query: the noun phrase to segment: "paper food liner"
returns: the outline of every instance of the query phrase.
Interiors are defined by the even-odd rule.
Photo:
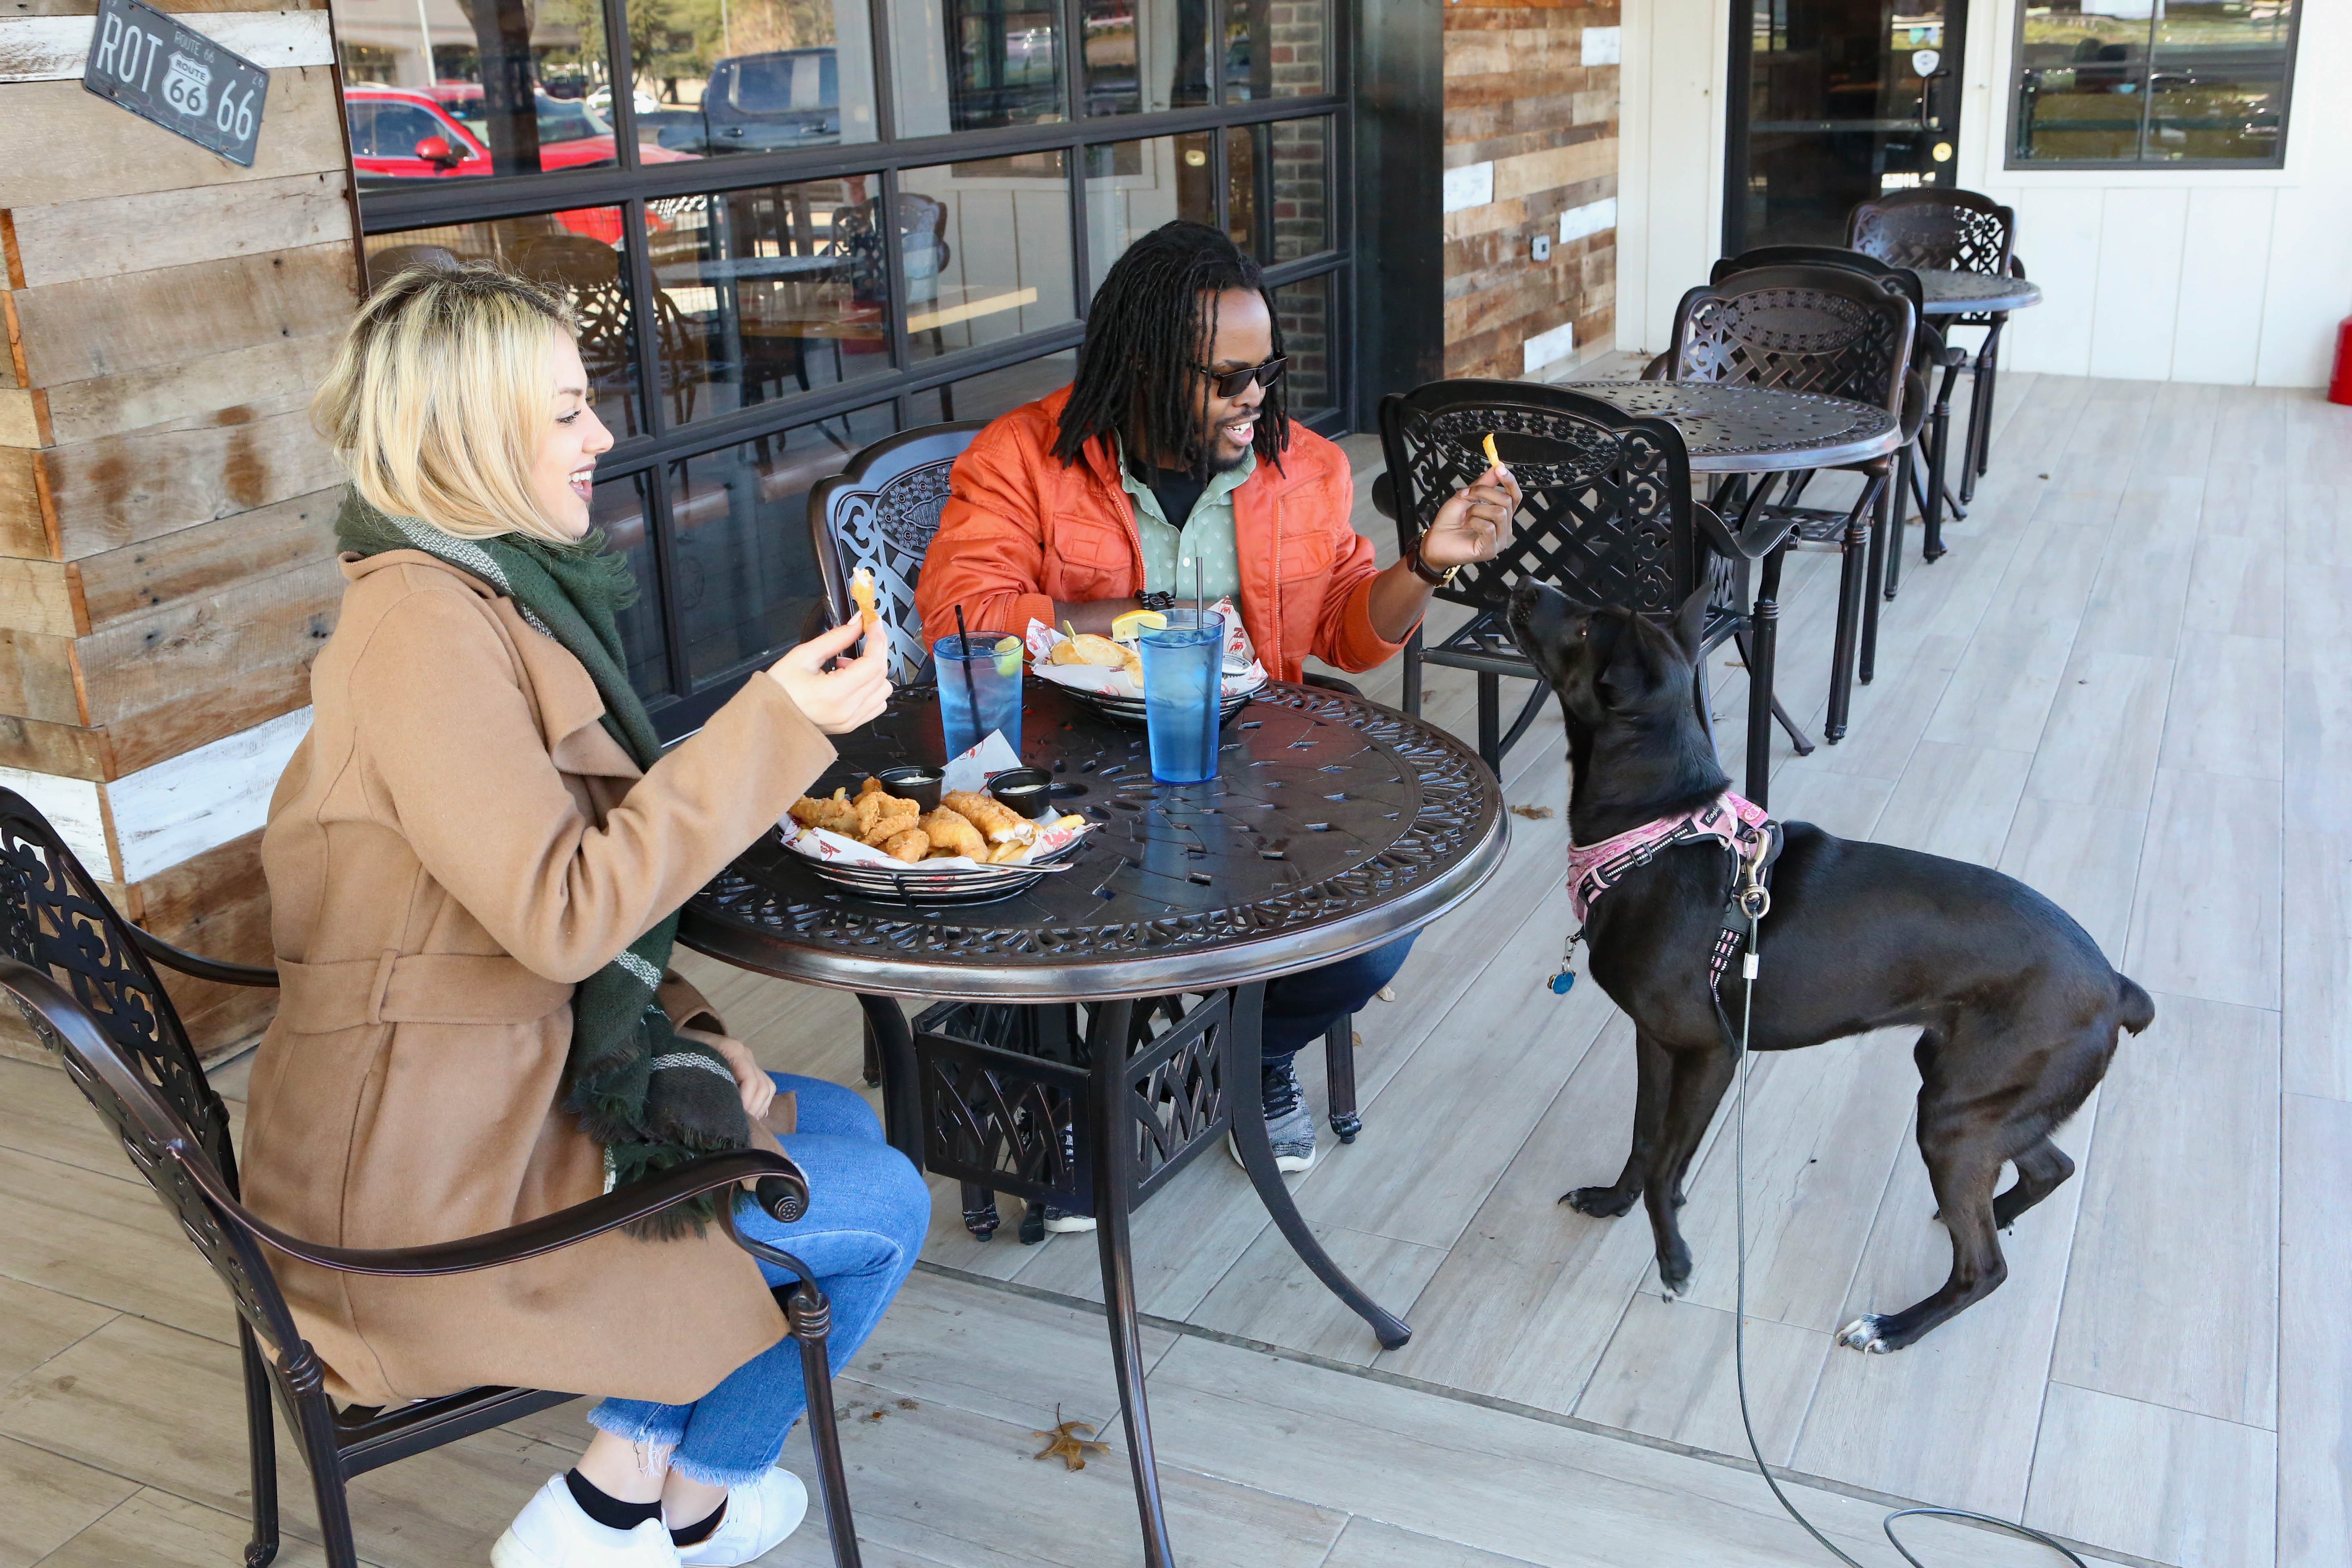
[[[1092,828],[1092,823],[1075,827],[1045,826],[1066,814],[1051,807],[1045,816],[1034,819],[1041,826],[1036,846],[1024,862],[990,865],[963,857],[940,858],[907,863],[845,836],[803,826],[787,816],[779,822],[784,844],[795,852],[817,859],[897,873],[929,873],[989,869],[1015,871],[1069,845]],[[983,741],[948,763],[942,771],[941,794],[984,791],[989,777],[1024,765],[1000,733],[992,731]]]
[[[1141,684],[1122,668],[1049,662],[1052,650],[1069,639],[1061,632],[1032,618],[1024,638],[1031,659],[1031,674],[1066,688],[1138,701],[1144,696]],[[1227,596],[1208,606],[1211,612],[1223,616],[1224,645],[1223,651],[1222,696],[1230,698],[1253,692],[1268,679],[1233,601]]]

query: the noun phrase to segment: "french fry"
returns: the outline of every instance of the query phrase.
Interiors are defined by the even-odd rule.
[[[1034,846],[1024,843],[1009,842],[995,846],[988,857],[988,864],[1011,864],[1024,861],[1032,851]]]
[[[869,630],[878,624],[880,618],[877,603],[877,587],[869,568],[861,565],[854,572],[849,584],[850,595],[861,616],[862,625]]]
[[[1483,451],[1490,468],[1501,466],[1496,441],[1496,433],[1490,431],[1483,439]]]

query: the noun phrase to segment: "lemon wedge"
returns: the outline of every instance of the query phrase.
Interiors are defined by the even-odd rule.
[[[1024,646],[1019,638],[1008,635],[995,644],[992,650],[996,657],[996,668],[999,675],[1008,677],[1017,674],[1021,668]]]
[[[1168,618],[1160,612],[1139,608],[1120,616],[1114,620],[1109,636],[1113,641],[1121,642],[1132,640],[1144,631],[1167,629]]]

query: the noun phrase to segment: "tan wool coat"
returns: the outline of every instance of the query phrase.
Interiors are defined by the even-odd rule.
[[[598,721],[604,707],[585,667],[483,584],[427,554],[404,550],[347,562],[341,619],[312,670],[313,724],[276,790],[262,846],[283,996],[252,1075],[244,1166],[245,1197],[264,1218],[308,1240],[362,1248],[413,1247],[491,1231],[589,1199],[604,1190],[604,1153],[559,1104],[572,1028],[572,988],[684,901],[767,828],[833,759],[833,747],[773,680],[756,675],[701,731],[643,773]],[[782,1336],[782,1317],[751,1260],[714,1228],[701,1237],[654,1243],[617,1233],[523,1264],[425,1281],[349,1276],[273,1259],[300,1328],[329,1368],[330,1393],[366,1405],[402,1402],[491,1383],[687,1404]],[[680,1023],[703,1010],[689,987],[669,984],[661,1001]]]

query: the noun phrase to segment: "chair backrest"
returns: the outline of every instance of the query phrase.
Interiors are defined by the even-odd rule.
[[[132,931],[48,821],[30,803],[13,792],[0,788],[0,952],[62,983],[193,1136],[234,1194],[238,1189],[226,1109],[209,1085],[174,1005]]]
[[[1901,416],[1917,314],[1908,298],[1852,270],[1828,266],[1784,266],[1742,271],[1685,293],[1676,310],[1671,346],[1670,379],[1755,386],[1826,395],[1872,404]]]
[[[1849,214],[1847,245],[1893,266],[1936,270],[1957,270],[1999,277],[2011,276],[2015,228],[2014,210],[1977,192],[1924,186],[1889,192],[1856,205]]]
[[[1836,247],[1806,245],[1777,245],[1755,247],[1717,260],[1711,270],[1710,284],[1719,284],[1736,274],[1772,267],[1813,265],[1839,268],[1873,279],[1887,291],[1899,293],[1911,301],[1916,311],[1924,314],[1924,289],[1915,269],[1893,266],[1863,252]]]
[[[891,646],[891,679],[908,685],[929,678],[930,653],[913,604],[921,567],[949,493],[950,468],[985,425],[967,421],[925,426],[877,442],[856,454],[842,472],[812,487],[807,514],[831,625],[839,625],[854,612],[847,584],[857,567],[868,568],[877,585],[877,605]]]
[[[1381,400],[1380,426],[1402,549],[1409,551],[1449,497],[1487,469],[1483,441],[1492,433],[1498,455],[1522,486],[1523,504],[1494,560],[1464,568],[1436,596],[1488,611],[1500,610],[1514,585],[1530,580],[1551,584],[1587,603],[1625,606],[1652,615],[1669,615],[1710,575],[1711,556],[1697,536],[1685,446],[1678,430],[1664,420],[1630,416],[1598,399],[1542,384],[1464,379],[1434,382]]]

